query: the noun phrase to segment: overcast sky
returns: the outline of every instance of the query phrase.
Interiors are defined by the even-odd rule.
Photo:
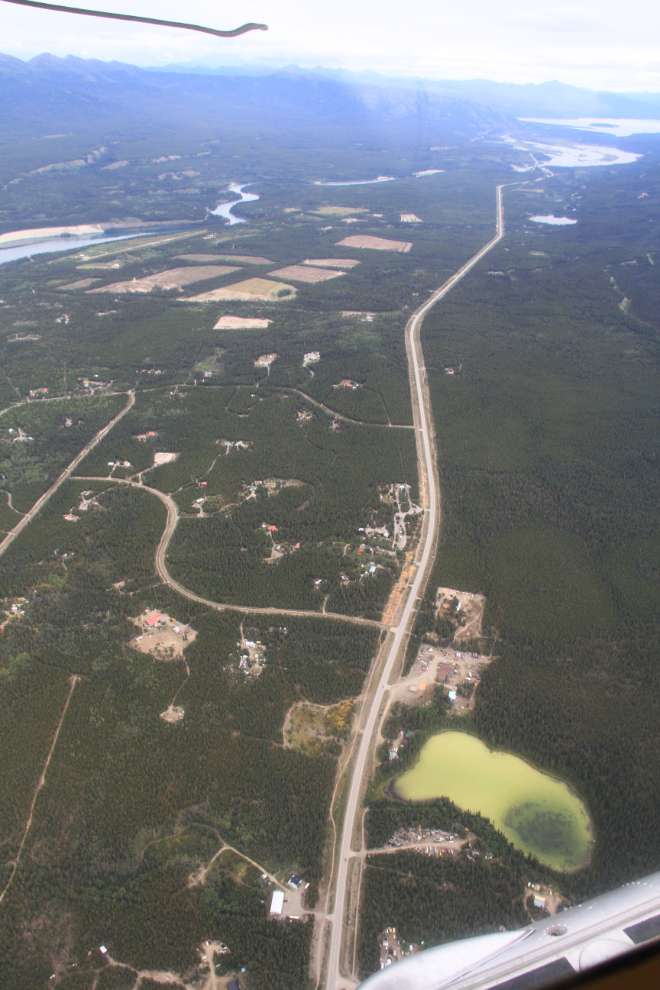
[[[237,4],[220,3],[215,0],[105,0],[67,0],[87,7],[197,23],[228,30],[248,21],[268,23],[270,31],[252,33],[233,39],[216,39],[189,32],[121,23],[1,4],[2,30],[1,51],[26,60],[42,52],[153,66],[175,63],[212,66],[249,64],[319,66],[360,71],[368,68],[386,74],[458,79],[484,78],[512,82],[559,81],[595,89],[660,91],[660,7],[647,0],[586,0],[554,5],[526,0],[465,0],[459,3],[418,0],[402,4],[393,0],[335,0],[318,4],[311,0],[242,0]]]

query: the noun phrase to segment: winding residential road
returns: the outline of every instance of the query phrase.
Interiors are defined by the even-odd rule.
[[[382,622],[361,617],[332,612],[272,607],[244,606],[235,604],[218,602],[201,596],[187,588],[171,576],[167,568],[166,557],[168,549],[179,519],[178,508],[171,496],[157,489],[129,479],[125,479],[94,476],[75,476],[75,480],[125,484],[146,491],[155,496],[166,506],[168,515],[165,529],[157,547],[155,561],[156,572],[163,582],[185,598],[205,605],[218,611],[235,611],[243,613],[249,613],[330,619],[383,629],[389,628]]]
[[[325,413],[339,420],[361,426],[377,428],[381,427],[399,429],[414,429],[414,426],[410,424],[394,424],[390,422],[386,423],[362,421],[354,419],[332,409],[325,404],[313,398],[305,392],[296,388],[279,387],[278,390],[297,394],[312,405],[320,409]]]
[[[131,390],[128,394],[128,400],[124,408],[104,427],[93,437],[61,474],[51,488],[46,491],[0,543],[0,557],[21,532],[28,525],[64,482],[69,479],[77,466],[94,447],[103,440],[116,424],[135,405],[135,391]]]
[[[166,563],[167,551],[178,522],[178,506],[168,494],[129,479],[78,476],[82,480],[123,483],[148,491],[161,500],[168,510],[167,523],[156,550],[155,566],[161,580],[184,597],[220,611],[327,618],[389,630],[390,636],[380,654],[384,659],[381,675],[369,709],[363,712],[355,763],[350,781],[340,845],[333,912],[326,917],[332,924],[325,990],[336,990],[342,979],[340,972],[340,955],[346,908],[348,861],[355,854],[351,848],[353,834],[361,808],[361,798],[368,759],[380,709],[394,665],[404,647],[417,603],[424,593],[433,561],[440,523],[440,493],[433,441],[433,428],[427,378],[420,338],[421,327],[425,316],[504,236],[502,185],[496,191],[497,222],[496,235],[438,289],[411,316],[406,327],[405,340],[411,380],[413,410],[418,452],[420,499],[424,514],[421,537],[415,560],[416,571],[397,627],[387,627],[384,623],[359,617],[307,610],[241,606],[216,602],[192,592],[170,576]],[[0,544],[0,556],[62,484],[71,477],[77,465],[110,431],[135,403],[135,394],[132,390],[125,408],[92,439]],[[347,982],[355,982],[348,975]]]
[[[355,854],[351,847],[355,826],[359,819],[365,773],[380,709],[394,665],[404,646],[417,602],[424,594],[434,556],[441,519],[439,481],[432,442],[433,431],[428,384],[420,338],[421,327],[426,314],[440,300],[502,240],[504,233],[502,186],[498,186],[496,192],[496,235],[417,309],[408,322],[405,333],[407,353],[413,387],[413,413],[418,442],[418,456],[421,496],[423,491],[424,518],[422,534],[416,558],[417,570],[398,626],[384,648],[385,657],[380,679],[368,712],[362,715],[363,725],[349,787],[339,852],[332,927],[325,990],[337,990],[341,983],[340,963],[342,939],[345,925],[348,867],[350,858]]]
[[[168,512],[167,524],[157,549],[155,562],[157,572],[162,581],[183,596],[190,600],[198,602],[220,611],[229,610],[245,613],[255,613],[273,615],[285,615],[318,618],[331,618],[383,629],[387,628],[382,622],[337,613],[269,607],[243,606],[216,602],[192,592],[173,578],[167,569],[166,556],[168,548],[178,522],[178,509],[176,503],[167,495],[155,489],[133,483],[137,487],[142,487],[158,497],[167,506]]]

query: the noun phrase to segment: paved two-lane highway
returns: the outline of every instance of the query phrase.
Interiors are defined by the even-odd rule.
[[[430,297],[411,317],[406,328],[406,347],[413,389],[414,426],[417,432],[420,493],[423,497],[424,515],[422,534],[416,560],[417,568],[399,624],[385,647],[385,659],[377,689],[362,725],[353,772],[350,782],[339,851],[333,920],[328,960],[326,990],[336,990],[341,985],[340,956],[346,909],[346,894],[349,860],[352,854],[351,841],[360,810],[365,771],[380,708],[395,662],[403,649],[412,620],[416,602],[424,593],[434,555],[440,523],[439,483],[433,447],[433,427],[431,421],[427,381],[420,338],[421,325],[427,312],[454,287],[504,236],[502,185],[496,189],[496,235],[438,289]]]

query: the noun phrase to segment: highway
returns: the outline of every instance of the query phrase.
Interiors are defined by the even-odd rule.
[[[353,832],[361,810],[361,798],[367,763],[381,705],[396,660],[402,653],[414,615],[416,603],[423,596],[433,561],[440,523],[440,494],[433,442],[434,438],[427,379],[420,338],[421,328],[425,315],[501,241],[504,235],[502,185],[496,189],[496,234],[413,313],[406,326],[405,339],[411,382],[414,425],[417,440],[420,498],[424,513],[421,537],[415,560],[416,571],[397,627],[392,627],[380,655],[384,660],[380,677],[368,711],[363,710],[355,763],[350,781],[340,843],[333,913],[327,916],[332,923],[325,990],[336,990],[341,982],[340,955],[346,908],[348,863],[353,853],[351,846]],[[161,500],[167,507],[167,522],[156,552],[156,571],[163,582],[185,597],[215,609],[276,615],[286,615],[327,618],[385,629],[382,622],[347,615],[292,609],[241,606],[216,602],[195,594],[170,576],[166,563],[167,551],[178,522],[178,507],[169,495],[143,484],[139,481],[93,477],[88,480],[129,484],[149,492]],[[100,442],[135,403],[135,392],[131,391],[125,408],[89,442],[48,490],[0,544],[0,555],[32,520],[63,482],[72,477],[73,472],[89,451]]]
[[[422,534],[416,557],[417,568],[398,626],[391,630],[392,634],[384,649],[385,657],[380,678],[368,712],[362,716],[363,725],[349,787],[340,844],[334,902],[334,909],[325,990],[337,990],[341,986],[340,957],[346,910],[346,897],[349,859],[355,854],[351,848],[352,838],[361,810],[361,798],[368,759],[380,709],[395,662],[404,648],[417,601],[423,596],[435,552],[441,517],[439,483],[433,447],[433,425],[431,421],[429,394],[420,338],[421,325],[427,313],[439,301],[490,251],[502,240],[504,233],[502,186],[498,186],[496,192],[496,235],[438,289],[413,313],[406,327],[406,350],[411,374],[414,423],[418,440],[418,456],[420,487],[420,500],[425,507]]]

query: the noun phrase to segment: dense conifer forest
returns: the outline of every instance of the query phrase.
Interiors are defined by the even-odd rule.
[[[182,220],[188,228],[158,228],[127,241],[20,259],[0,266],[0,529],[6,534],[135,390],[135,404],[7,549],[0,561],[0,792],[0,985],[7,990],[129,990],[141,970],[170,970],[184,982],[200,978],[200,944],[210,938],[230,946],[226,972],[245,969],[255,990],[305,990],[313,924],[268,918],[269,885],[238,865],[246,855],[281,879],[295,868],[309,884],[304,906],[314,907],[323,875],[328,812],[342,744],[327,739],[311,754],[284,743],[286,713],[299,700],[327,706],[361,694],[382,630],[335,619],[218,611],[162,585],[153,561],[166,524],[166,506],[146,487],[171,496],[180,511],[166,566],[183,587],[222,604],[327,611],[379,621],[408,549],[393,547],[392,485],[407,484],[412,503],[420,496],[403,329],[413,309],[493,235],[495,184],[511,182],[522,151],[488,142],[315,154],[272,141],[267,159],[199,138],[150,135],[135,140],[126,165],[110,172],[40,173],[34,146],[0,150],[7,202],[2,231],[33,223],[103,221],[121,210],[146,222]],[[477,692],[475,712],[457,724],[440,690],[419,707],[395,706],[383,730],[387,740],[410,730],[399,768],[410,765],[430,734],[453,722],[563,778],[585,798],[596,824],[592,864],[575,875],[557,876],[516,852],[480,815],[442,800],[411,806],[388,798],[386,752],[369,795],[368,845],[376,849],[404,824],[472,831],[479,856],[435,859],[405,852],[367,859],[358,942],[362,973],[374,970],[382,928],[395,924],[408,941],[431,943],[525,923],[524,883],[553,882],[570,903],[656,869],[660,864],[657,671],[659,585],[656,244],[650,219],[660,196],[651,149],[643,168],[565,170],[528,189],[505,190],[506,240],[426,318],[422,337],[436,430],[444,522],[434,570],[407,645],[408,667],[425,636],[449,644],[453,630],[434,615],[438,584],[486,595],[483,650],[494,654]],[[297,294],[272,302],[187,299],[310,258],[353,258],[361,263],[329,282],[296,284]],[[190,253],[242,268],[173,292],[86,292],[191,264]],[[182,655],[164,659],[138,649],[134,619],[149,607],[196,631]],[[198,206],[219,202],[240,166],[261,199],[236,209],[249,222],[230,228]],[[355,232],[413,242],[409,254],[349,248],[337,242]],[[343,188],[313,185],[340,166],[358,178],[392,169],[397,182]],[[573,210],[576,226],[541,229],[530,215]],[[243,640],[264,651],[259,676],[240,667]],[[214,329],[220,316],[270,320],[266,327]],[[67,699],[68,705],[26,835],[27,818]],[[81,153],[72,137],[52,146],[64,158]],[[176,699],[184,717],[171,724],[160,717]],[[226,842],[240,853],[223,854],[195,881]],[[36,189],[45,220],[33,221]],[[101,943],[121,966],[107,965]],[[174,167],[156,160],[176,152]],[[445,170],[415,179],[424,167]],[[390,534],[365,536],[368,525]]]

